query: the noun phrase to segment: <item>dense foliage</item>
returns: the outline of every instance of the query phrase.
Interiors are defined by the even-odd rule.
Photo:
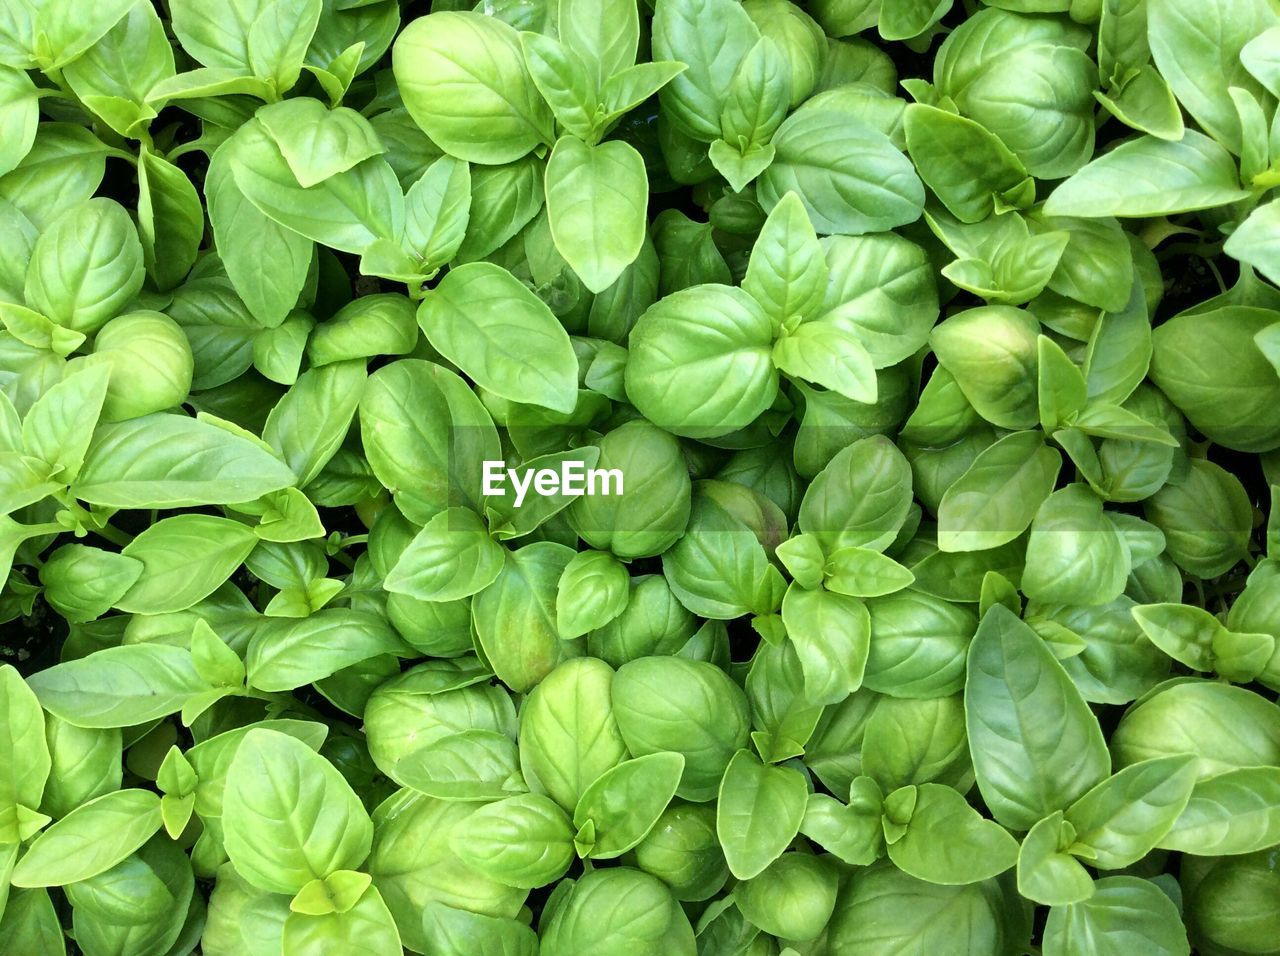
[[[488,0],[473,11],[451,0],[5,0],[0,5],[0,598],[0,951],[7,956],[346,956],[823,956],[1280,954],[1280,250],[1280,8],[1268,0],[663,0]],[[528,470],[602,469],[625,479],[622,494],[485,493],[486,462]]]

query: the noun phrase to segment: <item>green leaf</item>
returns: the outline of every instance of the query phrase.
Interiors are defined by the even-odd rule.
[[[1074,827],[1076,844],[1090,864],[1101,869],[1119,869],[1137,862],[1160,843],[1183,811],[1196,783],[1195,759],[1188,755],[1158,757],[1127,766],[1080,797],[1066,809],[1066,820]]]
[[[684,63],[688,68],[659,91],[661,107],[680,130],[702,142],[710,142],[720,137],[720,115],[727,91],[739,64],[760,38],[760,32],[741,5],[725,0],[691,0],[691,2],[665,3],[655,10],[652,26],[653,58]]]
[[[568,335],[547,306],[506,270],[490,263],[473,263],[454,268],[424,299],[418,314],[419,323],[433,345],[480,385],[512,401],[542,406],[570,413],[577,403],[576,362]]]
[[[311,916],[293,911],[285,918],[282,935],[283,950],[293,956],[321,956],[337,946],[347,951],[359,950],[380,956],[390,956],[403,951],[402,941],[393,915],[376,887],[370,886],[348,910]]]
[[[39,118],[39,110],[35,87],[27,73],[21,70],[0,69],[0,145],[0,175],[8,173],[26,156],[36,137]]]
[[[856,336],[841,326],[826,322],[811,322],[802,324],[792,332],[783,334],[776,342],[772,351],[773,362],[781,372],[819,384],[856,402],[873,405],[877,397],[877,381],[871,357]]]
[[[482,650],[497,676],[515,691],[526,692],[546,676],[561,661],[579,653],[577,646],[560,638],[556,623],[555,605],[556,585],[572,555],[570,548],[544,540],[505,554],[502,568],[493,583],[472,600],[472,627]]]
[[[553,37],[527,31],[521,33],[519,38],[525,64],[531,79],[559,122],[572,136],[593,145],[599,138],[599,117],[597,109],[600,98],[599,85],[592,82],[588,65],[582,56]]]
[[[152,414],[126,421],[101,425],[95,432],[72,492],[78,499],[95,504],[126,508],[184,507],[248,501],[294,484],[296,479],[287,466],[253,442],[215,426],[182,415]]]
[[[3,480],[0,484],[0,512],[6,515],[35,502],[64,487],[60,482],[47,480],[48,467],[41,461],[11,452],[0,452],[0,476]]]
[[[1000,605],[989,609],[970,645],[965,696],[966,723],[979,790],[996,819],[1012,829],[1025,830],[1056,810],[1064,809],[1107,775],[1111,762],[1098,722],[1064,670],[1035,632]]]
[[[322,879],[314,880],[299,890],[290,903],[291,912],[311,916],[322,916],[334,913],[347,913],[358,901],[371,884],[371,877],[367,874],[349,870],[339,870]]]
[[[1241,147],[1241,132],[1238,118],[1228,88],[1237,86],[1260,94],[1261,90],[1242,62],[1241,51],[1245,44],[1278,23],[1277,14],[1269,5],[1258,0],[1218,0],[1203,5],[1187,0],[1159,0],[1149,6],[1149,39],[1154,63],[1181,103],[1202,128],[1238,155]]]
[[[916,792],[914,805],[908,820],[893,820],[906,826],[901,838],[888,843],[888,856],[899,868],[913,876],[930,882],[953,885],[971,883],[992,877],[1012,867],[1018,859],[1018,843],[1002,826],[982,817],[957,790],[937,784],[927,783],[913,788]],[[893,819],[893,794],[886,800],[886,817]]]
[[[293,895],[313,879],[322,879],[339,870],[356,869],[369,853],[374,831],[368,815],[348,783],[333,765],[295,738],[275,731],[254,728],[243,738],[228,769],[223,818],[227,851],[239,874],[259,889]]]
[[[1057,187],[1046,202],[1043,210],[1050,216],[1119,217],[1144,217],[1170,214],[1225,205],[1246,198],[1249,194],[1241,189],[1235,162],[1225,148],[1200,133],[1189,129],[1180,141],[1172,142],[1149,135],[1126,143],[1096,159]]]
[[[836,550],[825,563],[823,586],[830,591],[853,597],[877,597],[897,592],[910,586],[916,580],[912,572],[891,558],[867,548],[852,547]]]
[[[497,165],[519,159],[540,143],[550,143],[551,112],[534,85],[525,66],[516,31],[500,19],[474,12],[446,12],[412,21],[398,37],[393,50],[393,71],[406,107],[431,140],[452,156],[471,162]],[[442,86],[452,89],[448,98],[438,95]],[[486,63],[483,71],[475,70],[473,64]]]
[[[32,675],[28,682],[47,711],[77,727],[106,728],[133,726],[177,712],[189,699],[210,689],[196,671],[190,653],[183,648],[151,643],[105,648],[83,658],[62,663]]]
[[[1103,510],[1102,502],[1085,484],[1075,483],[1053,493],[1040,504],[1032,524],[1027,546],[1026,568],[1021,581],[1022,590],[1031,600],[1076,605],[1099,605],[1109,603],[1123,593],[1130,570],[1131,561],[1127,545]]]
[[[740,289],[705,283],[666,296],[645,312],[630,334],[625,381],[628,397],[651,422],[675,434],[714,437],[746,426],[773,403],[779,384],[771,357],[775,329],[772,320],[755,299]]]
[[[72,61],[89,48],[123,17],[132,4],[127,0],[111,0],[89,9],[74,12],[57,6],[44,6],[30,5],[33,17],[40,17],[35,22],[38,28],[31,51],[42,68],[58,68]]]
[[[404,227],[404,197],[392,168],[381,156],[372,157],[307,189],[300,185],[277,145],[260,122],[253,120],[240,127],[230,145],[229,163],[236,186],[260,212],[277,223],[305,237],[340,250],[358,254],[379,238],[398,240]]]
[[[45,719],[36,696],[10,664],[0,665],[0,758],[10,770],[0,782],[0,812],[7,822],[10,813],[19,806],[34,810],[39,807],[51,766],[50,752],[45,740]],[[9,834],[4,834],[3,842],[18,842]]]
[[[307,188],[352,168],[362,161],[384,153],[384,148],[373,128],[365,118],[353,110],[344,107],[328,110],[317,100],[304,97],[271,104],[254,114],[274,141],[300,186]]]
[[[338,361],[305,371],[292,385],[271,410],[262,429],[262,438],[280,457],[298,477],[298,485],[304,487],[313,481],[337,452],[346,437],[364,390],[366,379],[365,364],[360,361]],[[406,319],[411,314],[406,301],[403,309]]]
[[[1280,202],[1272,201],[1259,206],[1253,210],[1228,238],[1223,248],[1224,252],[1242,262],[1252,266],[1273,282],[1280,278],[1280,244],[1276,241],[1280,232]]]
[[[810,853],[785,853],[760,875],[735,887],[732,899],[748,923],[764,932],[786,939],[809,939],[818,936],[829,921],[835,906],[839,887],[839,870],[828,860]]]
[[[727,146],[744,156],[764,149],[771,158],[774,153],[769,141],[784,119],[790,107],[803,98],[804,88],[793,89],[796,80],[808,85],[809,77],[803,76],[806,64],[797,61],[795,73],[777,33],[772,38],[765,29],[764,34],[750,49],[737,65],[724,97],[719,122],[721,137]],[[716,150],[712,144],[712,160]]]
[[[116,601],[116,607],[128,612],[150,614],[184,610],[206,597],[227,580],[254,548],[258,540],[249,527],[237,521],[199,514],[183,514],[162,520],[144,530],[121,553],[142,563],[142,573],[130,589]]]
[[[1280,38],[1280,27],[1273,26],[1248,41],[1240,51],[1241,61],[1247,70],[1270,92],[1275,96],[1280,88],[1280,64],[1277,55],[1277,42]]]
[[[478,515],[466,508],[451,508],[437,515],[413,538],[389,572],[383,585],[386,590],[406,594],[426,601],[449,601],[474,594],[491,584],[502,568],[504,552],[501,546],[492,540]]]
[[[1146,296],[1141,282],[1134,281],[1128,302],[1121,311],[1105,313],[1100,317],[1090,337],[1084,365],[1090,399],[1102,402],[1120,403],[1127,399],[1142,381],[1148,370],[1152,352],[1152,334],[1147,311]]]
[[[1164,77],[1151,64],[1143,64],[1135,75],[1118,90],[1112,89],[1108,95],[1096,90],[1093,95],[1110,113],[1122,122],[1137,130],[1168,141],[1176,142],[1184,138],[1185,128],[1180,107]]]
[[[882,436],[872,436],[852,443],[837,453],[818,474],[808,488],[800,505],[797,526],[804,533],[814,535],[829,555],[847,546],[882,551],[890,545],[906,520],[910,509],[912,479],[910,465],[896,446]]]
[[[485,515],[491,535],[499,541],[527,536],[584,495],[578,492],[590,486],[595,494],[602,486],[607,496],[619,496],[624,483],[617,475],[599,480],[591,475],[599,459],[599,449],[593,445],[582,445],[572,450],[537,456],[520,464],[516,471],[523,474],[526,481],[532,481],[533,497],[527,497],[518,505],[519,489],[513,494],[485,495]],[[554,484],[542,485],[549,493],[539,493],[538,475],[549,471],[554,477]],[[516,479],[508,482],[514,486]]]
[[[1017,887],[1021,895],[1038,903],[1054,906],[1076,903],[1089,898],[1094,892],[1093,880],[1080,862],[1067,851],[1075,841],[1074,828],[1064,820],[1063,812],[1059,810],[1036,823],[1024,837],[1019,852],[1017,868]]]
[[[1001,428],[1013,429],[1030,428],[1038,422],[1038,334],[1041,326],[1031,313],[1006,306],[992,305],[952,315],[933,329],[929,341],[942,366],[952,375],[968,402],[989,422]]]
[[[826,292],[828,272],[822,249],[802,203],[794,193],[787,193],[770,213],[753,246],[742,286],[776,322],[783,324],[816,316]]]
[[[50,223],[35,244],[26,276],[25,293],[28,305],[47,316],[56,323],[89,334],[121,311],[123,306],[138,292],[144,279],[143,250],[133,223],[122,206],[109,199],[95,198],[70,207]]]
[[[17,235],[25,234],[32,226],[37,227],[18,247],[28,251],[37,239],[38,232],[46,229],[61,215],[91,197],[101,182],[105,169],[106,145],[80,124],[46,124],[24,160],[0,182],[0,196],[27,220]],[[23,283],[20,270],[16,278],[19,291]],[[11,225],[16,222],[10,215],[5,220]]]
[[[817,705],[838,703],[861,686],[870,646],[871,620],[865,605],[854,598],[821,589],[809,590],[793,587],[788,589],[782,603],[782,619],[799,658],[804,676],[806,698]]]
[[[817,538],[812,535],[798,533],[778,545],[775,551],[776,556],[798,585],[808,588],[815,588],[823,584],[824,568],[826,557]],[[846,593],[840,588],[830,588],[840,593]]]
[[[68,544],[60,547],[47,558],[40,570],[40,579],[45,588],[45,600],[60,614],[72,623],[85,623],[103,615],[126,594],[143,573],[144,565],[139,559],[77,544]]]
[[[1154,882],[1131,876],[1115,876],[1097,880],[1094,893],[1089,899],[1066,906],[1056,906],[1051,909],[1045,926],[1043,950],[1046,956],[1069,956],[1085,952],[1099,956],[1127,956],[1137,949],[1153,956],[1188,956],[1190,948],[1177,906]]]
[[[31,845],[14,870],[12,881],[16,887],[61,886],[90,878],[110,869],[144,844],[161,827],[160,798],[152,792],[138,789],[126,789],[109,793],[83,804],[45,830]]]
[[[720,786],[716,822],[717,833],[730,871],[739,879],[749,879],[756,876],[781,855],[798,831],[806,811],[807,791],[804,775],[792,768],[765,765],[751,751],[741,750],[730,761]]]
[[[537,956],[539,943],[535,930],[518,919],[486,916],[440,903],[427,903],[423,922],[428,941],[425,948],[433,952],[437,951],[444,956]]]
[[[1038,398],[1040,421],[1046,432],[1051,432],[1062,425],[1072,423],[1085,406],[1088,396],[1088,389],[1084,375],[1055,342],[1046,336],[1040,335],[1037,340],[1038,350]]]
[[[465,381],[454,372],[432,362],[404,358],[378,370],[368,378],[360,403],[360,433],[364,452],[378,481],[391,490],[398,509],[415,524],[423,525],[450,506],[482,507],[482,461],[502,459],[497,432],[487,411]]]
[[[762,207],[772,209],[789,190],[797,193],[819,233],[855,235],[886,230],[917,220],[924,205],[924,189],[910,162],[883,133],[841,111],[814,105],[796,110],[781,124],[771,141],[777,152],[774,160],[759,178],[757,188]]]
[[[1280,378],[1254,338],[1275,323],[1275,312],[1260,308],[1228,305],[1201,313],[1177,315],[1154,330],[1150,377],[1197,429],[1219,444],[1241,451],[1261,451],[1271,449],[1280,439],[1280,426],[1270,412],[1280,394]],[[1214,363],[1196,362],[1193,356],[1227,354],[1235,356],[1231,375],[1224,379]]]
[[[637,9],[629,0],[606,0],[602,2],[590,2],[586,0],[565,0],[559,7],[557,21],[560,38],[567,47],[573,50],[587,63],[596,88],[601,88],[607,80],[635,64],[640,31]]]
[[[502,884],[522,888],[534,888],[552,883],[564,874],[574,858],[573,831],[569,818],[552,799],[541,794],[529,793],[509,797],[483,806],[454,827],[449,842],[455,854],[474,870]]]
[[[1007,435],[981,452],[966,471],[945,492],[938,510],[939,535],[938,542],[940,549],[948,552],[986,550],[1014,540],[1031,524],[1040,505],[1051,493],[1061,465],[1061,454],[1044,444],[1039,432],[1023,431]]]
[[[980,222],[992,213],[996,205],[1024,207],[1034,201],[1034,183],[1017,157],[994,135],[973,120],[929,105],[912,104],[907,106],[904,116],[904,128],[908,150],[922,178],[955,217],[965,223]]]
[[[452,259],[462,244],[470,218],[471,202],[471,173],[467,163],[448,157],[442,157],[431,164],[407,192],[405,198],[406,217],[403,247],[422,258],[422,270],[428,273]]]
[[[563,639],[572,639],[603,626],[623,612],[630,599],[630,578],[625,566],[609,553],[599,551],[587,550],[578,553],[568,563],[557,584],[556,605],[556,619],[558,632]]]
[[[156,84],[174,74],[175,64],[174,53],[160,17],[154,7],[135,3],[123,17],[95,43],[63,69],[63,77],[82,102],[89,106],[120,135],[127,136],[154,117],[154,111],[147,104],[147,95]]]
[[[904,0],[904,2],[883,7],[879,16],[878,29],[881,37],[887,40],[908,40],[925,32],[945,14],[951,6],[951,0]]]
[[[192,634],[191,645],[192,659],[197,672],[213,686],[238,687],[243,684],[245,677],[244,665],[238,654],[221,639],[202,618],[196,624]]]
[[[486,730],[470,730],[453,734],[410,753],[396,762],[396,780],[419,792],[442,799],[464,801],[488,801],[505,797],[524,788],[519,776],[518,755],[515,743],[507,734]]]
[[[188,273],[195,261],[204,232],[204,215],[199,196],[185,173],[178,167],[144,147],[139,157],[138,170],[138,225],[147,273],[161,290],[176,287]]]
[[[910,952],[918,949],[932,953],[956,949],[962,952],[998,952],[1008,936],[999,893],[993,896],[991,884],[981,883],[958,886],[944,886],[920,881],[888,863],[858,872],[862,879],[850,882],[848,895],[843,897],[828,930],[829,945],[839,952]]]
[[[750,146],[743,152],[731,146],[724,140],[718,139],[713,142],[708,149],[708,157],[714,167],[729,183],[737,191],[742,191],[765,171],[772,163],[776,156],[776,148],[771,144]]]
[[[1159,847],[1202,856],[1245,854],[1273,846],[1280,841],[1280,769],[1273,767],[1246,767],[1224,772],[1197,782],[1183,811],[1168,832],[1157,841]]]
[[[849,865],[869,865],[884,854],[884,838],[881,823],[882,802],[880,793],[874,782],[867,777],[860,777],[855,779],[848,807],[826,794],[810,793],[800,832]]]
[[[683,775],[675,793],[684,800],[703,802],[714,799],[726,767],[736,752],[747,744],[750,725],[747,701],[741,689],[719,668],[708,662],[677,657],[653,656],[627,661],[618,671],[612,689],[613,713],[621,736],[631,754],[678,753],[684,758]]]
[[[955,784],[970,772],[962,699],[957,695],[924,699],[883,697],[878,700],[865,725],[862,753],[864,773],[888,791],[909,785],[935,782]]]
[[[597,778],[583,793],[574,809],[573,824],[581,830],[591,823],[593,839],[589,847],[580,847],[579,855],[595,859],[612,859],[635,847],[652,829],[676,792],[684,769],[684,757],[678,753],[667,752],[650,754],[622,762]]]
[[[680,62],[662,61],[635,64],[617,73],[606,81],[602,90],[602,100],[611,117],[627,112],[658,92],[673,79],[687,69],[687,65]]]
[[[63,956],[66,952],[66,940],[56,911],[47,891],[43,889],[16,890],[11,896],[4,914],[6,918],[0,922],[0,944],[21,953],[21,947],[28,946],[32,956]]]
[[[1163,652],[1194,670],[1208,672],[1214,669],[1214,645],[1216,636],[1227,629],[1209,612],[1193,606],[1178,604],[1153,604],[1132,608],[1132,614],[1145,636]]]
[[[254,315],[269,329],[278,326],[295,306],[306,282],[313,251],[313,241],[276,222],[259,210],[244,194],[236,182],[232,167],[238,140],[231,138],[213,153],[204,183],[204,192],[215,245],[231,283]],[[260,267],[264,257],[273,263],[271,270]]]
[[[240,69],[267,81],[277,93],[283,93],[291,88],[298,79],[307,48],[316,30],[322,11],[321,0],[305,0],[297,4],[284,0],[246,0],[236,8],[234,29],[225,21],[226,14],[194,0],[176,0],[172,10],[174,32],[186,50],[204,66]],[[241,28],[240,23],[253,25],[253,29]]]
[[[684,606],[705,617],[728,620],[746,613],[768,614],[777,608],[785,586],[781,574],[770,564],[766,551],[751,528],[706,492],[695,497],[688,526],[683,537],[663,555],[663,572],[673,592]]]
[[[49,475],[67,483],[74,481],[83,461],[105,400],[110,372],[108,368],[91,366],[75,372],[53,386],[31,406],[22,422],[23,451],[48,465]]]
[[[628,755],[610,704],[614,673],[608,665],[596,658],[569,660],[555,669],[531,691],[520,712],[520,759],[525,778],[534,792],[546,792],[565,810],[572,810],[588,787],[602,774],[623,761]]]
[[[411,652],[385,619],[371,611],[342,608],[328,608],[299,619],[277,618],[258,626],[249,644],[245,659],[249,685],[268,692],[290,690],[330,676],[343,668],[382,654],[405,656]]]
[[[961,236],[942,230],[940,234],[961,258],[943,267],[942,275],[956,285],[993,303],[1022,304],[1040,294],[1057,270],[1069,239],[1069,234],[1061,230],[1036,233],[1030,231],[1024,219],[1015,212],[989,218],[984,224],[966,229],[978,240],[972,244],[958,240]],[[940,213],[929,217],[931,225],[941,224]]]

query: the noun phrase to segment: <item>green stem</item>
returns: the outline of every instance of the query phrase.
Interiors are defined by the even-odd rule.
[[[109,147],[105,152],[105,155],[125,160],[136,166],[139,161],[138,157],[130,151],[113,147]]]
[[[204,151],[207,143],[204,136],[178,145],[168,151],[165,156],[171,163],[176,161],[176,159],[191,152],[200,151]]]
[[[47,98],[62,99],[79,104],[78,100],[73,94],[68,91],[60,89],[45,87],[41,87],[36,90],[35,94],[37,98],[43,99]]]
[[[1164,248],[1158,253],[1158,258],[1164,259],[1170,256],[1182,254],[1194,255],[1207,260],[1220,255],[1222,251],[1223,242],[1212,242],[1200,241],[1175,243]]]
[[[1227,290],[1227,286],[1220,271],[1212,258],[1205,258],[1205,263],[1213,275],[1219,288],[1220,293],[1225,293]]]
[[[1200,231],[1172,223],[1167,217],[1161,217],[1147,222],[1140,234],[1140,238],[1149,249],[1153,249],[1169,237],[1182,234],[1187,235],[1204,236]]]
[[[104,525],[100,528],[91,529],[93,533],[122,548],[128,546],[133,540],[132,536],[112,526],[108,523],[104,523]]]
[[[42,71],[45,76],[53,82],[65,97],[70,98],[79,104],[79,99],[66,81],[60,68],[51,67]]]

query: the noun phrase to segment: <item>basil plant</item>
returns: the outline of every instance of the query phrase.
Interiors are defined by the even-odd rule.
[[[7,956],[888,956],[1280,956],[1280,7],[1272,0],[797,0],[3,0],[0,21],[0,949]]]

